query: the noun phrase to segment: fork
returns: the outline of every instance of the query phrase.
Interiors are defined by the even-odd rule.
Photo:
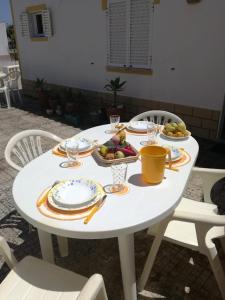
[[[44,202],[45,204],[45,202],[47,198],[47,196],[50,190],[61,181],[55,181],[50,188],[49,188],[43,192],[39,198],[41,199],[37,202],[37,207],[40,207]]]

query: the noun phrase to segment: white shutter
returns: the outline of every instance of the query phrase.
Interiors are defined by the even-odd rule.
[[[51,21],[50,14],[49,10],[43,10],[42,13],[43,28],[44,32],[44,36],[47,37],[51,37],[52,35],[52,30]]]
[[[108,65],[112,66],[116,66],[123,67],[127,65],[127,30],[128,32],[127,23],[127,0],[109,0],[108,7],[107,17],[108,25],[108,51],[107,55]]]
[[[24,37],[28,37],[30,36],[29,23],[29,18],[28,13],[25,13],[25,12],[20,15],[20,19],[21,35]]]
[[[152,9],[150,0],[130,0],[130,66],[136,68],[150,68],[151,66],[150,40],[151,36],[150,35],[151,13]]]

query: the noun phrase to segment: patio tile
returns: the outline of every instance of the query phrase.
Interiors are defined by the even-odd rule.
[[[4,149],[10,137],[22,130],[34,128],[46,130],[50,131],[64,138],[72,136],[81,130],[59,122],[18,109],[12,109],[0,109],[0,229],[0,235],[5,236],[18,259],[20,259],[27,255],[41,256],[37,233],[34,228],[30,234],[28,231],[28,224],[16,211],[13,203],[12,192],[12,184],[17,172],[8,166],[4,159]],[[138,300],[158,299],[197,300],[205,299],[220,300],[221,296],[207,260],[204,256],[192,251],[172,244],[167,242],[163,242],[156,260],[151,274],[151,278],[147,281],[146,289],[143,293],[138,295]],[[120,269],[118,246],[116,239],[98,240],[69,240],[69,245],[70,253],[68,257],[64,258],[59,257],[56,241],[54,237],[54,245],[56,256],[56,263],[61,266],[79,273],[88,276],[96,272],[103,274],[110,300],[123,300],[122,283]],[[137,277],[139,277],[152,242],[152,237],[146,235],[146,230],[135,234],[135,244],[136,266]],[[212,142],[199,139],[200,145],[200,157],[198,161],[199,166],[213,167],[220,161],[221,168],[225,165],[223,154],[211,151],[213,147]],[[198,201],[202,201],[201,180],[199,177],[192,177],[185,192],[185,196]],[[9,270],[0,258],[0,280],[1,282]],[[222,264],[225,266],[225,255],[221,253]],[[46,149],[52,145],[47,143],[45,145]]]

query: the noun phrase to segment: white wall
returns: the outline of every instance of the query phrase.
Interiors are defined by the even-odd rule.
[[[6,31],[6,24],[4,23],[0,23],[0,56],[3,56],[8,55],[8,41]]]
[[[1,69],[5,66],[9,64],[11,60],[10,57],[8,49],[8,41],[6,31],[6,24],[4,23],[0,23],[0,69]]]
[[[127,80],[127,87],[124,94],[136,97],[220,110],[225,92],[225,41],[224,37],[225,25],[224,13],[225,9],[225,0],[203,0],[198,4],[188,5],[186,0],[161,0],[160,5],[155,6],[153,38],[153,76],[148,76],[129,74],[119,74],[123,80]],[[38,76],[45,78],[48,82],[98,91],[102,91],[107,80],[118,75],[114,73],[105,72],[106,60],[106,19],[105,12],[101,10],[101,0],[44,0],[52,11],[54,35],[48,42],[32,42],[22,37],[19,30],[19,14],[25,10],[26,6],[39,3],[33,0],[12,0],[16,22],[23,77],[27,79],[34,79]]]

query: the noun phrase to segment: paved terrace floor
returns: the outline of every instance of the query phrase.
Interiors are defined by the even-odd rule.
[[[17,172],[8,166],[4,159],[4,150],[8,140],[16,133],[26,129],[34,129],[34,128],[46,130],[65,138],[75,134],[80,130],[26,111],[13,108],[14,109],[0,109],[0,234],[6,238],[18,259],[20,259],[27,255],[41,257],[37,233],[35,229],[30,233],[28,231],[28,224],[20,216],[16,211],[13,203],[12,192],[12,184]],[[218,300],[221,299],[218,288],[206,258],[200,254],[172,244],[163,241],[151,275],[148,281],[144,295],[139,295],[138,299],[143,300],[163,298],[168,299],[193,299],[197,300],[206,299]],[[56,255],[56,263],[61,266],[79,273],[88,277],[92,274],[97,272],[102,274],[105,280],[107,292],[110,300],[123,300],[122,284],[117,239],[99,240],[69,240],[69,256],[65,258],[60,258],[58,252],[57,246],[54,237],[54,247]],[[225,168],[225,160],[222,151],[214,143],[203,140],[199,140],[200,146],[200,152],[197,164],[201,166]],[[135,234],[135,245],[136,267],[137,277],[139,277],[143,267],[147,254],[152,242],[152,238],[146,235],[145,231]],[[193,178],[190,183],[185,192],[185,196],[200,201],[202,200],[201,181],[199,178]],[[7,266],[0,259],[0,282],[4,279],[9,270]],[[225,256],[222,252],[218,242],[218,247],[223,265],[225,268]]]

